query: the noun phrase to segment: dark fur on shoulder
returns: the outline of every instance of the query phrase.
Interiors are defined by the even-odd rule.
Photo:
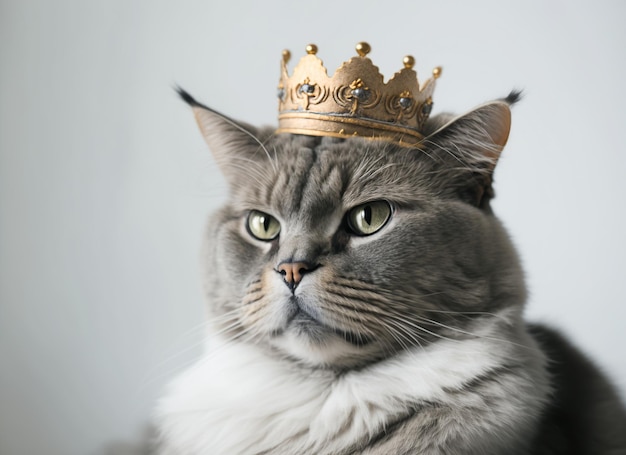
[[[533,454],[542,455],[562,455],[626,454],[626,412],[614,387],[592,362],[556,330],[534,324],[529,330],[546,354],[548,359],[548,370],[553,391],[549,404],[542,414],[541,429],[535,440]]]

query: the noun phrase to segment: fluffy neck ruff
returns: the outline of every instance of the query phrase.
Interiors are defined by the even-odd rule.
[[[443,339],[423,348],[417,347],[363,369],[338,375],[328,370],[305,371],[282,359],[269,356],[267,352],[253,345],[235,342],[227,343],[213,338],[204,357],[174,382],[157,410],[164,453],[206,454],[273,453],[339,453],[349,448],[357,448],[397,421],[410,415],[421,402],[451,404],[459,396],[449,391],[460,391],[474,380],[502,368],[528,348],[503,339],[503,327],[507,327],[508,338],[530,343],[519,330],[510,325],[507,315],[499,314],[473,332],[475,337],[461,341]],[[526,418],[512,407],[509,413],[511,425]],[[533,388],[531,377],[526,385]],[[518,333],[511,338],[511,331]]]

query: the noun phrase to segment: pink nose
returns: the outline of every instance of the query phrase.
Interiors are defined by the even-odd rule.
[[[286,285],[293,291],[298,285],[302,281],[303,275],[312,270],[311,265],[305,262],[286,262],[278,265],[277,271],[282,275]]]

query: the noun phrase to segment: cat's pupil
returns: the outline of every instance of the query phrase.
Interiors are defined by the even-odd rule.
[[[270,222],[270,218],[266,216],[264,216],[263,218],[262,216],[262,221],[264,229],[267,232],[269,228]]]
[[[371,225],[372,217],[372,210],[371,206],[367,205],[363,210],[364,210],[363,217],[365,222],[369,225]]]

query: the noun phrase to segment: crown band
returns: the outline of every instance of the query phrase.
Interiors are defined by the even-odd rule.
[[[441,74],[441,68],[433,69],[433,77],[420,86],[414,68],[414,58],[410,56],[403,58],[404,68],[398,72],[386,83],[378,69],[366,56],[371,47],[365,42],[356,45],[357,55],[344,63],[330,78],[323,63],[316,55],[318,48],[314,45],[307,46],[307,54],[300,61],[290,77],[287,70],[287,64],[290,58],[290,51],[284,51],[281,68],[281,77],[278,89],[279,105],[279,127],[276,132],[335,137],[359,137],[392,141],[409,146],[417,146],[424,137],[421,130],[432,109],[432,96],[436,80]]]
[[[357,136],[372,139],[384,139],[409,143],[404,138],[410,137],[417,143],[425,137],[419,132],[392,124],[364,118],[347,116],[343,114],[319,114],[303,112],[294,112],[292,113],[280,113],[279,118],[279,127],[276,133],[288,133],[318,136],[351,137]]]

